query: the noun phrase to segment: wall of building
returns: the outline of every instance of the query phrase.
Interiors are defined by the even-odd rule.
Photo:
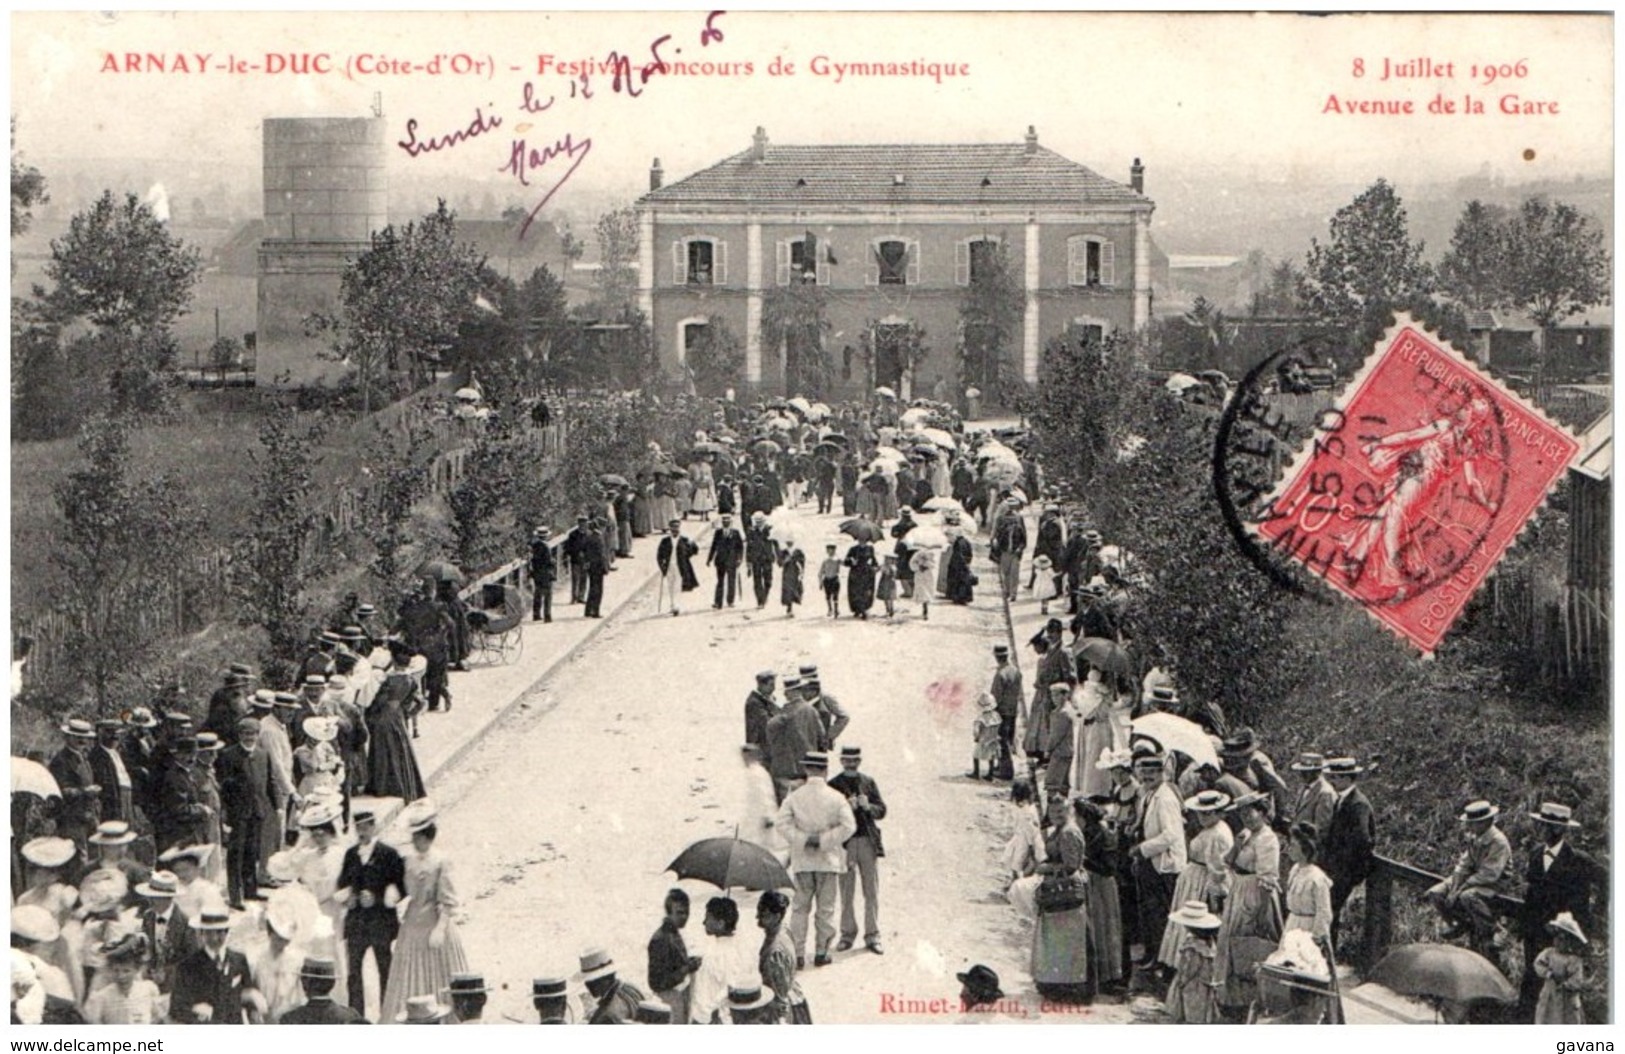
[[[260,244],[257,301],[257,383],[271,387],[302,386],[335,380],[347,372],[341,364],[320,357],[331,342],[305,335],[305,320],[310,314],[337,312],[341,276],[348,263],[369,247],[371,234],[387,225],[386,128],[382,118],[322,118],[318,119],[267,119],[263,126],[265,238]]]

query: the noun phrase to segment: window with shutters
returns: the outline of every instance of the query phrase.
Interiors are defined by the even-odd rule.
[[[915,240],[885,239],[874,242],[871,248],[872,258],[866,279],[867,284],[892,285],[918,285],[920,280],[920,256],[919,243]]]
[[[956,244],[955,265],[955,279],[958,286],[967,286],[980,279],[990,276],[996,264],[996,256],[1000,242],[994,236],[963,240]]]
[[[674,283],[680,285],[721,285],[727,282],[727,245],[719,239],[707,237],[693,237],[672,242]]]
[[[828,242],[815,238],[803,238],[782,240],[777,243],[776,262],[776,284],[782,286],[797,283],[814,283],[827,286],[830,282],[830,265],[834,254]]]
[[[1095,287],[1115,287],[1114,245],[1110,240],[1092,236],[1079,235],[1068,238],[1069,284],[1074,286]]]

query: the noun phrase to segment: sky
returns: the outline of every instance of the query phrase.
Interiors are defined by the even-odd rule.
[[[534,205],[574,160],[581,162],[554,195],[642,191],[657,155],[670,182],[747,147],[758,124],[778,143],[1018,141],[1031,124],[1045,145],[1121,181],[1141,156],[1153,182],[1158,171],[1283,181],[1357,183],[1382,175],[1431,182],[1489,171],[1511,180],[1610,175],[1612,162],[1612,22],[1607,16],[1174,14],[787,13],[731,12],[714,19],[707,43],[705,14],[680,12],[593,14],[456,13],[244,14],[147,12],[13,14],[11,111],[18,119],[15,146],[36,163],[85,157],[172,158],[257,167],[263,117],[366,116],[378,91],[392,142],[407,142],[407,121],[416,120],[420,141],[484,122],[483,133],[439,151],[390,150],[390,175],[418,179],[453,173],[483,179],[521,204]],[[556,61],[602,60],[615,50],[643,65],[657,37],[664,60],[751,64],[752,75],[653,78],[632,98],[597,74],[583,87],[556,71]],[[956,76],[837,77],[836,64],[918,61],[956,70]],[[332,72],[304,74],[218,70],[229,60],[265,66],[269,56],[327,55]],[[517,138],[531,150],[573,145],[575,151],[504,173]],[[187,72],[130,72],[125,55],[186,56]],[[1408,102],[1412,115],[1345,112],[1351,104]],[[400,61],[421,66],[440,56],[441,72],[359,72]],[[1512,115],[1498,111],[1509,94],[1549,112]],[[1456,105],[1454,115],[1427,112],[1435,97]],[[487,65],[454,74],[454,56]],[[1461,114],[1469,97],[1484,105],[1483,114]],[[795,67],[789,75],[769,74],[775,59]],[[195,71],[197,54],[210,55],[208,72]]]

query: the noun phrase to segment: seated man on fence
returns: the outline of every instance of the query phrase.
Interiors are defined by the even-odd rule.
[[[1443,935],[1448,940],[1467,933],[1472,947],[1482,953],[1492,946],[1495,923],[1495,911],[1492,900],[1499,891],[1511,860],[1511,849],[1507,836],[1494,824],[1500,809],[1486,801],[1476,801],[1466,806],[1459,818],[1465,829],[1467,844],[1450,876],[1428,890],[1425,896],[1449,925]]]

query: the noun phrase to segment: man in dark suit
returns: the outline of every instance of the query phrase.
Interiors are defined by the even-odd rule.
[[[228,894],[232,907],[241,909],[244,900],[260,900],[257,883],[261,829],[273,814],[273,802],[279,793],[286,798],[294,793],[291,786],[278,787],[277,782],[282,776],[280,770],[271,764],[268,752],[259,746],[260,727],[257,719],[245,718],[239,723],[236,743],[224,749],[219,760],[221,798],[225,821],[230,828],[227,865]]]
[[[602,533],[590,527],[584,529],[578,528],[579,541],[578,550],[580,566],[585,577],[585,603],[584,618],[601,618],[604,579],[609,569],[609,554]]]
[[[714,565],[717,573],[713,607],[720,610],[725,603],[731,608],[734,604],[739,588],[739,569],[743,560],[745,548],[744,536],[732,524],[732,517],[724,515],[714,533],[707,557],[707,565]]]
[[[1323,772],[1338,798],[1323,843],[1322,866],[1332,880],[1332,941],[1335,948],[1341,948],[1338,931],[1343,908],[1354,889],[1365,881],[1374,866],[1375,823],[1372,805],[1355,783],[1364,768],[1352,757],[1338,757],[1327,760]]]
[[[533,621],[551,622],[552,593],[557,574],[557,555],[550,539],[550,530],[546,525],[535,527],[530,545],[529,570],[533,594],[532,599]]]
[[[100,821],[117,820],[129,822],[134,820],[133,801],[135,784],[121,754],[120,743],[124,727],[124,721],[115,718],[98,720],[96,724],[96,746],[89,751],[89,759],[95,783],[99,788]]]
[[[759,609],[765,607],[771,593],[777,556],[777,547],[772,537],[772,530],[766,521],[765,514],[754,514],[746,533],[745,549],[754,591]],[[724,521],[730,518],[724,513]]]
[[[845,844],[849,868],[840,875],[839,886],[841,897],[841,935],[836,951],[846,951],[854,945],[858,931],[855,900],[860,880],[864,904],[864,939],[866,948],[874,954],[883,954],[878,919],[878,859],[885,854],[878,822],[886,817],[887,809],[874,777],[860,771],[861,749],[849,746],[841,748],[840,758],[843,771],[829,781],[829,786],[844,795],[852,807],[858,830]]]
[[[57,822],[57,834],[75,842],[81,854],[85,854],[88,836],[97,828],[99,821],[101,787],[96,782],[89,756],[95,737],[93,726],[87,721],[75,718],[61,726],[65,744],[51,760],[48,767],[61,792],[61,804]]]
[[[306,957],[301,967],[300,981],[307,1000],[305,1004],[287,1011],[280,1019],[279,1024],[320,1025],[369,1024],[359,1010],[336,1004],[332,998],[332,990],[336,983],[337,974],[335,961],[326,958]]]
[[[175,903],[179,880],[170,871],[156,871],[145,882],[135,886],[135,892],[144,899],[146,905],[141,916],[142,929],[150,949],[149,976],[162,992],[168,994],[173,988],[176,966],[199,948],[199,942],[187,916]]]
[[[160,853],[179,844],[205,843],[209,840],[206,829],[211,810],[203,798],[197,776],[193,769],[197,756],[198,744],[195,735],[175,735],[162,757],[156,780],[156,808],[153,817],[156,850]]]
[[[427,707],[431,712],[440,710],[442,700],[449,711],[451,703],[448,681],[448,670],[453,658],[453,626],[451,617],[445,606],[433,598],[433,587],[425,588],[421,583],[413,591],[408,601],[401,610],[397,628],[414,652],[423,655],[427,663],[423,682]]]
[[[403,858],[395,849],[377,839],[376,816],[369,810],[358,810],[353,817],[357,843],[344,852],[335,898],[347,905],[342,934],[347,946],[347,975],[350,1007],[359,1014],[365,1007],[362,968],[367,951],[372,949],[381,985],[389,977],[392,960],[392,946],[399,928],[395,906],[404,894],[405,878]]]
[[[583,556],[583,547],[588,537],[593,534],[588,517],[584,514],[577,517],[576,524],[567,534],[560,548],[560,555],[570,574],[571,598],[570,603],[584,603],[586,593],[587,581]]]
[[[1546,926],[1561,912],[1570,912],[1585,932],[1593,931],[1592,888],[1604,877],[1594,858],[1569,844],[1568,837],[1581,825],[1573,819],[1571,807],[1559,803],[1543,802],[1538,811],[1530,814],[1543,841],[1530,852],[1525,877],[1524,905],[1517,921],[1524,952],[1524,965],[1519,1004],[1521,1020],[1532,1021],[1542,982],[1533,969],[1534,959],[1549,940]]]
[[[254,987],[247,959],[243,953],[225,948],[230,921],[229,914],[206,907],[199,918],[192,921],[191,926],[199,932],[201,945],[177,965],[171,994],[170,1019],[174,1024],[245,1024],[245,1006],[262,1000]]]

